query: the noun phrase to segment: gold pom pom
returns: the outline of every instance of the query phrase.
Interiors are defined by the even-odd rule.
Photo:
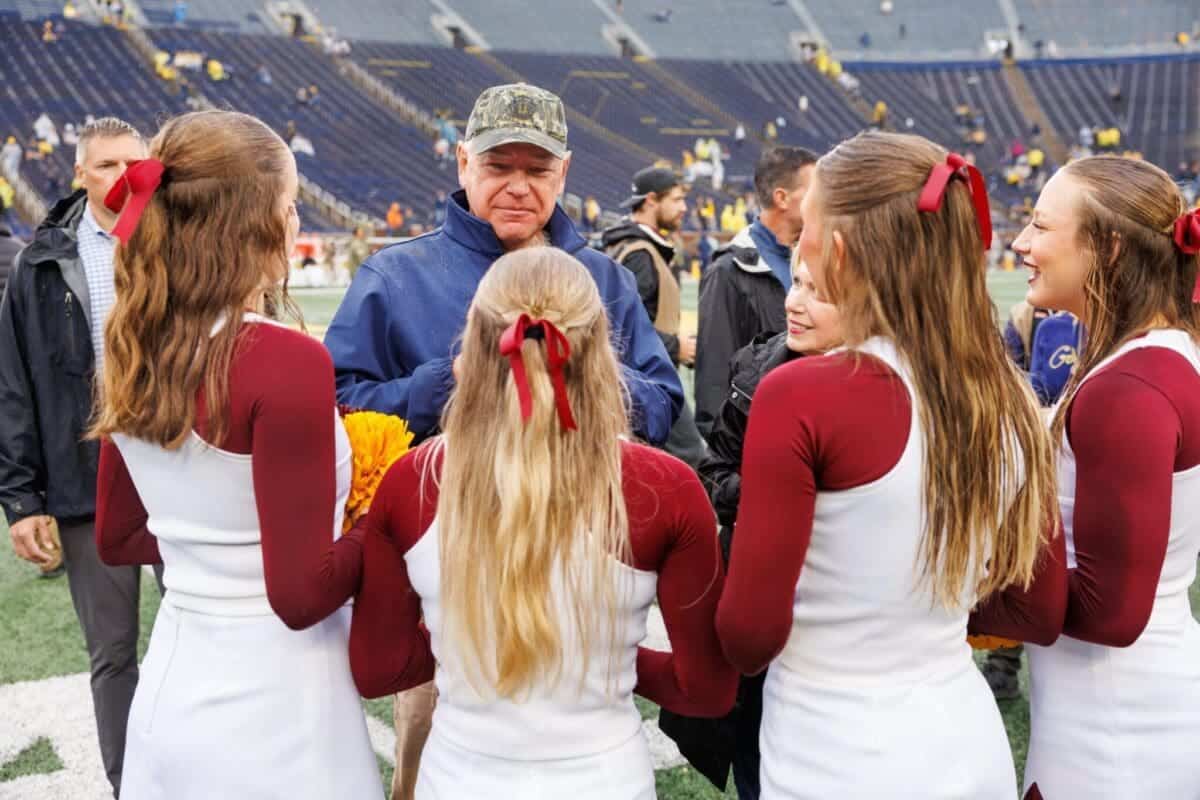
[[[388,469],[409,450],[414,434],[408,430],[405,420],[392,415],[370,411],[355,411],[344,415],[343,420],[353,454],[353,463],[351,489],[346,505],[343,533],[349,531],[368,510],[375,493]]]

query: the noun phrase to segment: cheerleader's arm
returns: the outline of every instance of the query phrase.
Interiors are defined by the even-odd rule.
[[[156,564],[161,562],[157,539],[148,528],[148,516],[121,454],[115,443],[107,439],[101,443],[97,487],[97,508],[95,528],[96,544],[101,560],[110,566],[125,565]]]

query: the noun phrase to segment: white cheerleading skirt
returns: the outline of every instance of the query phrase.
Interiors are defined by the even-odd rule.
[[[169,603],[169,592],[159,610],[130,712],[122,784],[121,800],[234,800],[328,800],[332,798],[383,798],[382,781],[368,736],[362,706],[350,674],[347,647],[352,609],[345,607],[303,632],[290,630],[274,615],[231,617],[181,610]]]
[[[633,800],[656,800],[653,764],[647,740],[640,727],[632,737],[617,747],[598,753],[578,757],[544,760],[502,759],[463,748],[439,734],[436,720],[421,757],[415,796],[417,800]]]
[[[948,676],[915,683],[881,681],[865,687],[829,678],[818,681],[804,679],[778,662],[770,667],[764,689],[763,719],[760,732],[762,800],[828,800],[835,797],[859,800],[1015,800],[1017,792],[1016,774],[1003,722],[988,686],[971,659],[964,656],[962,667]]]

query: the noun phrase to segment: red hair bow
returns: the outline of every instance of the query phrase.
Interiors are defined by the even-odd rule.
[[[105,198],[104,204],[108,210],[121,213],[112,233],[122,244],[126,244],[136,228],[145,209],[154,193],[161,184],[164,168],[163,163],[155,158],[130,162],[126,170],[113,186]]]
[[[952,152],[947,155],[945,162],[934,166],[923,188],[918,200],[918,210],[922,212],[935,212],[940,210],[947,187],[952,179],[961,178],[967,181],[985,251],[991,248],[992,240],[992,229],[989,204],[984,180],[980,171],[958,154]]]
[[[1194,209],[1181,215],[1175,222],[1173,239],[1180,251],[1187,255],[1195,255],[1200,253],[1200,209]],[[1193,303],[1200,303],[1200,275],[1198,275],[1192,298]]]
[[[517,389],[523,420],[528,420],[532,413],[532,399],[522,354],[522,345],[527,338],[541,339],[545,341],[547,364],[553,386],[558,417],[563,430],[575,430],[577,426],[572,414],[566,389],[563,369],[570,355],[570,345],[564,334],[552,323],[544,319],[532,320],[528,314],[523,314],[503,332],[500,342],[501,355],[508,357]]]

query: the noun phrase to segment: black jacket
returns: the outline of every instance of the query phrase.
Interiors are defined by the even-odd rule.
[[[2,294],[7,283],[17,254],[25,244],[20,239],[14,236],[7,226],[0,222],[0,294]]]
[[[752,397],[763,377],[774,368],[798,356],[786,346],[787,332],[777,334],[763,334],[755,338],[751,344],[738,351],[729,367],[731,376],[726,394],[708,438],[709,450],[697,468],[722,526],[722,546],[727,558],[731,529],[735,521],[740,495],[742,452]]]
[[[635,275],[639,296],[652,322],[657,317],[659,297],[659,275],[651,256],[642,250],[628,255],[621,263]],[[671,264],[675,255],[675,248],[661,239],[652,236],[635,221],[628,219],[605,231],[602,236],[602,250],[611,255],[615,250],[615,246],[628,239],[644,240],[654,245],[667,264]],[[678,336],[657,331],[673,364],[678,366],[680,345]]]
[[[740,496],[742,450],[752,397],[762,379],[773,369],[800,355],[787,349],[785,333],[762,334],[736,353],[730,366],[731,379],[726,389],[726,396],[710,435],[708,453],[699,464],[698,471],[715,508],[721,525],[720,543],[727,563]],[[719,788],[724,788],[736,750],[757,747],[762,708],[762,689],[766,672],[741,679],[736,707],[727,716],[717,719],[693,718],[661,710],[659,728],[678,745],[680,751],[693,767]]]
[[[94,516],[99,444],[82,440],[92,412],[92,376],[94,360],[88,315],[90,311],[87,281],[77,250],[77,229],[87,201],[83,190],[57,204],[38,228],[32,242],[19,253],[0,308],[0,502],[10,523],[41,512],[63,519]]]
[[[699,299],[699,318],[695,382],[696,422],[701,434],[708,440],[727,393],[730,377],[729,368],[734,354],[763,333],[779,333],[786,329],[785,303],[787,291],[760,256],[747,227],[716,253],[713,262],[702,278]]]

